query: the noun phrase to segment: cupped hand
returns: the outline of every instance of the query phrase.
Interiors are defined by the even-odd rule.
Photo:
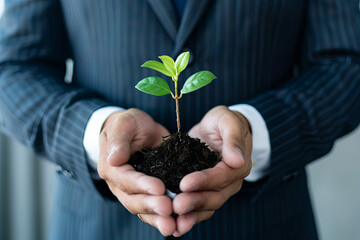
[[[171,199],[165,195],[165,188],[164,184],[160,179],[135,171],[133,167],[127,164],[131,154],[145,147],[152,147],[161,142],[163,136],[169,135],[169,132],[161,125],[155,122],[149,115],[142,111],[137,109],[131,109],[121,112],[117,112],[109,116],[105,122],[100,137],[100,157],[98,165],[98,172],[101,178],[105,180],[113,194],[115,195],[125,208],[133,214],[137,214],[141,220],[154,226],[165,236],[173,234],[175,230],[176,225],[175,221],[171,215],[173,211]]]
[[[183,193],[178,194],[173,201],[173,211],[179,215],[176,220],[176,231],[173,236],[180,236],[186,233],[196,224],[209,218],[214,214],[215,210],[219,209],[229,198],[240,190],[244,179],[250,172],[251,168],[251,162],[252,140],[250,126],[246,118],[239,113],[230,111],[226,106],[219,106],[212,109],[205,115],[201,121],[190,130],[189,135],[196,137],[207,143],[213,150],[221,154],[222,160],[213,168],[192,173],[185,176],[180,183],[180,188]]]

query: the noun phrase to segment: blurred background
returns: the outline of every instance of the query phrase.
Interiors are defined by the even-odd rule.
[[[51,217],[52,195],[53,187],[52,180],[55,173],[55,166],[43,159],[36,157],[27,149],[0,132],[0,240],[40,240],[46,238],[48,224]],[[360,230],[359,226],[360,220],[360,181],[357,177],[360,167],[360,126],[354,132],[338,140],[331,153],[309,165],[307,169],[312,200],[319,233],[321,239],[332,240],[344,239],[351,240],[360,239]],[[0,17],[3,7],[3,0],[0,0]]]

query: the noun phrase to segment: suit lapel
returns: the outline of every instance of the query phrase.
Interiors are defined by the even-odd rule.
[[[175,41],[177,32],[178,22],[177,13],[171,1],[172,0],[147,0],[152,9],[159,20],[172,40]]]
[[[176,10],[171,0],[147,0],[152,9],[160,22],[170,37],[175,43],[174,52],[173,50],[172,56],[177,56],[188,38],[201,18],[208,5],[212,0],[186,0],[188,1],[185,7],[185,10],[178,30],[178,24],[179,24]]]
[[[197,24],[201,18],[208,5],[212,0],[186,0],[188,1],[185,7],[184,16],[183,14],[182,20],[180,24],[179,29],[177,32],[174,51],[172,55],[174,56],[174,57],[178,55],[186,41]]]

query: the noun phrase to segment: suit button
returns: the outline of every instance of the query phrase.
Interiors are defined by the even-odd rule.
[[[293,178],[294,177],[293,172],[289,172],[282,175],[282,182],[290,182]]]
[[[190,55],[188,65],[191,65],[194,61],[194,57],[195,57],[192,50],[188,48],[183,48],[181,53],[185,52],[189,52]]]
[[[74,175],[72,171],[70,171],[66,170],[59,165],[58,164],[55,168],[56,172],[63,174],[65,177],[70,178],[74,178]]]
[[[73,172],[72,171],[64,170],[63,173],[64,176],[68,178],[73,178]]]
[[[61,173],[63,172],[63,168],[59,165],[58,164],[55,168],[56,172]]]
[[[301,174],[301,170],[299,169],[294,169],[293,173],[293,177],[296,178],[297,177]]]

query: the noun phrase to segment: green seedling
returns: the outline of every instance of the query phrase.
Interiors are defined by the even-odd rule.
[[[171,57],[164,55],[159,57],[162,62],[156,61],[151,60],[144,63],[141,67],[146,67],[157,71],[171,78],[174,83],[174,94],[170,89],[168,83],[163,79],[159,77],[149,77],[145,78],[139,82],[135,87],[139,90],[146,93],[158,96],[162,96],[164,95],[171,94],[172,98],[175,99],[176,104],[176,108],[177,128],[180,133],[179,101],[179,100],[183,95],[194,91],[211,83],[217,77],[209,71],[201,71],[194,74],[189,77],[185,82],[181,90],[180,91],[180,95],[178,95],[178,81],[180,73],[187,67],[190,56],[190,52],[184,52],[177,57],[175,62]]]

